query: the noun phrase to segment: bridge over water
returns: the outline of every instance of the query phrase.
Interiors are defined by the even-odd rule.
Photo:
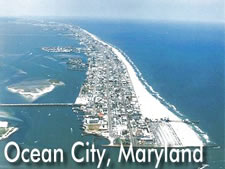
[[[68,106],[75,107],[79,107],[82,105],[71,103],[24,103],[20,104],[0,104],[0,107],[29,107],[44,106]]]

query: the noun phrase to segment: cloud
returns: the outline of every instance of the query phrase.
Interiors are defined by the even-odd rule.
[[[118,18],[141,19],[162,19],[195,20],[224,20],[224,2],[221,0],[6,0],[0,0],[0,16],[22,16],[26,15],[31,16],[74,16],[83,17]]]

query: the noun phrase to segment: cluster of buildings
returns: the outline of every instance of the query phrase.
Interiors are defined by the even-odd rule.
[[[82,48],[67,47],[62,47],[59,46],[55,47],[42,47],[41,49],[44,51],[54,53],[72,53],[70,52],[78,53],[82,52]]]
[[[62,47],[56,46],[58,47],[42,47],[41,49],[46,52],[53,53],[79,53],[84,52],[82,48],[66,47]],[[67,60],[68,69],[78,71],[82,71],[86,69],[87,68],[87,64],[83,61],[81,57],[77,56],[79,57],[72,57]]]
[[[68,68],[71,70],[81,71],[86,69],[87,68],[87,64],[85,63],[84,62],[81,58],[77,57],[79,58],[69,58],[67,62]]]
[[[85,113],[83,126],[85,133],[100,135],[109,139],[112,146],[122,143],[127,144],[139,145],[154,144],[154,136],[147,124],[148,121],[142,117],[137,97],[134,90],[128,73],[126,67],[118,58],[112,50],[110,46],[104,44],[93,38],[87,33],[81,29],[76,27],[70,27],[70,30],[73,32],[76,39],[80,41],[82,45],[84,45],[86,50],[85,53],[88,57],[88,67],[86,79],[80,91],[80,93],[75,103],[82,105],[81,108]]]
[[[85,30],[78,27],[66,24],[56,24],[57,28],[62,27],[66,34],[80,42],[81,48],[65,47],[64,48],[58,47],[42,48],[48,52],[69,52],[82,53],[86,55],[88,59],[88,63],[85,65],[88,67],[87,76],[81,88],[79,95],[75,101],[75,105],[80,105],[80,109],[85,113],[83,121],[83,128],[85,133],[90,134],[95,134],[107,138],[112,146],[116,146],[122,143],[127,145],[131,144],[135,146],[152,146],[161,147],[166,145],[171,146],[182,146],[186,139],[186,135],[181,132],[177,125],[189,130],[190,129],[186,126],[194,123],[187,120],[183,120],[178,118],[170,119],[166,115],[159,119],[144,118],[140,109],[138,98],[134,90],[132,82],[126,66],[119,58],[111,46],[107,44]],[[68,60],[68,65],[76,69],[84,68],[85,66],[81,61],[82,60]],[[76,112],[77,106],[73,107]]]
[[[57,46],[59,47],[42,47],[42,50],[48,52],[60,53],[58,52],[62,53],[69,53],[73,51],[73,48],[69,47],[61,47]]]

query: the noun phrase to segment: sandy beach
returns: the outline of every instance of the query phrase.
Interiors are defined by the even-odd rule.
[[[58,83],[53,82],[52,83],[50,79],[46,79],[48,80],[37,81],[33,81],[31,82],[27,81],[12,85],[7,87],[7,90],[13,93],[16,93],[20,95],[26,99],[27,101],[32,102],[36,100],[40,97],[44,95],[53,91],[57,86],[61,86],[66,85],[62,82],[56,82]],[[42,84],[39,84],[40,83]]]
[[[7,138],[18,130],[18,128],[14,127],[10,127],[8,131],[0,137],[0,140],[6,139]]]
[[[172,121],[183,121],[179,117],[172,112],[156,98],[150,93],[139,79],[134,69],[123,54],[117,49],[108,44],[101,40],[99,38],[85,30],[82,30],[90,36],[95,40],[105,45],[112,49],[112,50],[118,58],[126,67],[128,72],[135,92],[137,96],[141,111],[143,117],[147,117],[154,120],[157,119],[164,118],[168,118]],[[191,126],[185,123],[181,122],[170,122],[170,124],[182,143],[182,146],[203,146],[204,144],[199,135],[199,134],[194,131]],[[172,144],[174,143],[168,143],[168,145]]]

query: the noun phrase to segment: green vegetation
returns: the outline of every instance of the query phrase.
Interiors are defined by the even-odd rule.
[[[60,83],[60,81],[55,79],[50,79],[49,82],[52,83],[56,83],[54,84]]]
[[[0,137],[7,132],[7,128],[0,127]]]
[[[122,139],[118,137],[118,138],[115,139],[114,142],[115,145],[120,145],[121,143],[125,145],[129,145],[130,143],[129,139]]]

